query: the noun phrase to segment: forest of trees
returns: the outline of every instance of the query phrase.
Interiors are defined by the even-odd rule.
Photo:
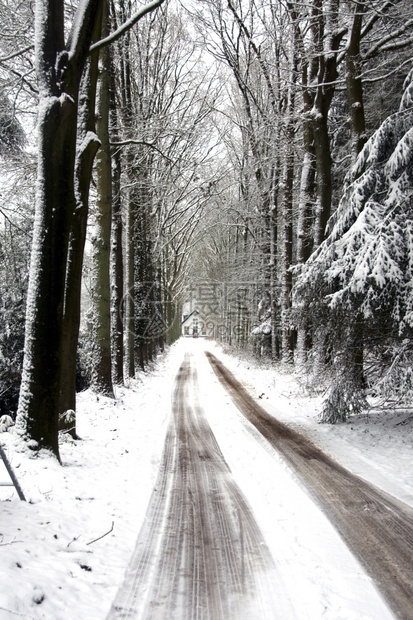
[[[367,408],[370,396],[378,403],[411,405],[413,348],[413,164],[413,11],[410,0],[200,0],[184,3],[173,0],[18,0],[0,0],[0,171],[0,414],[10,414],[31,449],[48,448],[59,458],[59,432],[76,435],[76,392],[91,385],[97,392],[113,396],[115,384],[127,384],[180,334],[183,308],[197,309],[203,333],[307,376],[308,382],[327,391],[320,420],[336,423]]]

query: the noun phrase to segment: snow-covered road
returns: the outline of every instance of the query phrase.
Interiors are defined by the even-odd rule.
[[[351,473],[316,447],[308,438],[271,416],[253,400],[245,389],[214,355],[207,353],[214,370],[242,412],[261,434],[282,456],[333,524],[355,556],[359,559],[385,596],[391,607],[399,618],[413,619],[413,509]]]
[[[237,485],[223,454],[231,455],[230,448],[222,452],[209,423],[212,401],[214,412],[226,417],[231,404],[218,385],[207,394],[204,387],[211,386],[210,370],[205,363],[201,344],[187,340],[185,357],[177,375],[172,401],[172,418],[168,429],[160,471],[142,530],[124,583],[113,606],[110,618],[163,619],[190,620],[289,619],[306,617],[297,590],[300,582],[288,583],[284,559],[277,544],[270,549],[253,513],[267,512],[268,507],[258,509],[253,499],[250,505],[241,489],[241,476]],[[263,419],[259,414],[265,414],[215,356],[207,352],[216,374],[249,421],[243,420],[243,428],[251,432],[259,447],[274,456],[272,448],[279,452],[274,463],[269,463],[267,473],[272,471],[274,478],[266,493],[276,494],[279,453],[326,514],[383,592],[399,618],[413,618],[412,600],[413,510],[389,498],[336,464],[302,436],[267,417]],[[237,411],[228,430],[229,435],[236,434],[241,421]],[[278,509],[273,515],[275,529],[284,516]],[[246,470],[255,469],[245,453]],[[388,611],[384,608],[378,614],[384,619]],[[339,542],[334,541],[331,550],[334,554]],[[255,480],[258,485],[262,474],[257,472]],[[320,618],[324,615],[320,595]],[[342,616],[349,618],[348,609]],[[318,522],[324,516],[317,514]]]
[[[412,444],[411,412],[402,411],[352,419],[348,425],[321,427],[315,423],[318,401],[304,393],[288,374],[225,354],[216,343],[182,338],[160,357],[150,372],[139,375],[129,388],[116,388],[116,400],[98,396],[89,391],[78,395],[78,431],[83,440],[74,442],[69,438],[61,444],[62,468],[50,454],[34,455],[21,447],[12,428],[0,437],[28,501],[20,502],[12,490],[1,488],[0,541],[0,619],[55,620],[105,620],[131,566],[141,552],[136,543],[152,536],[151,564],[143,579],[168,571],[154,588],[140,589],[138,611],[149,608],[147,618],[174,618],[165,612],[171,602],[176,618],[208,618],[209,592],[220,609],[230,609],[226,618],[256,620],[272,617],[293,620],[395,620],[397,614],[390,609],[374,581],[343,540],[322,509],[317,504],[290,463],[241,412],[214,373],[204,352],[210,351],[225,363],[267,411],[303,432],[342,463],[412,506],[413,490],[411,482]],[[199,603],[196,615],[192,615],[184,589],[192,580]],[[191,541],[204,526],[212,541],[211,554],[204,540],[198,550]],[[183,430],[189,458],[179,460],[178,428]],[[180,549],[174,565],[158,561],[166,547],[173,554]],[[193,519],[192,527],[174,522],[174,504],[179,507],[183,521]],[[175,589],[172,599],[162,598],[168,585]],[[208,584],[208,568],[215,570],[215,582]],[[169,477],[162,483],[165,466],[171,465]],[[166,465],[167,446],[176,445]],[[250,557],[242,563],[241,545]],[[197,479],[205,475],[207,492]],[[216,526],[217,513],[227,524]],[[150,516],[154,506],[160,511],[156,519]],[[226,575],[232,562],[236,576]],[[348,526],[358,527],[351,513]],[[148,535],[154,523],[158,530]],[[205,509],[210,499],[214,508]],[[241,586],[245,582],[257,591]],[[131,609],[136,609],[133,593]]]
[[[110,616],[111,620],[123,618],[177,620],[246,620],[252,618],[283,620],[296,617],[293,604],[284,593],[282,581],[249,506],[234,480],[209,425],[199,398],[198,375],[193,356],[187,352],[178,373],[172,401],[172,417],[168,430],[159,474],[142,529],[123,585],[115,601]]]

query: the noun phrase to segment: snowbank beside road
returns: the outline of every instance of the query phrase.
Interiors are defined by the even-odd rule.
[[[319,447],[352,472],[370,482],[413,507],[413,410],[400,409],[376,410],[351,418],[345,424],[319,424],[317,420],[321,407],[321,397],[308,391],[304,381],[267,363],[260,364],[257,360],[237,357],[223,352],[220,346],[211,343],[212,350],[244,385],[266,410],[280,420],[293,425],[295,429],[306,434]]]

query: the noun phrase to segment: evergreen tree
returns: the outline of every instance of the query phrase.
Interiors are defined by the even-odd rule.
[[[295,297],[299,319],[303,319],[311,308],[311,320],[316,330],[327,329],[327,347],[324,353],[332,361],[333,381],[322,415],[322,420],[333,422],[346,419],[349,414],[366,406],[363,354],[357,355],[361,344],[365,347],[364,356],[369,359],[369,371],[367,379],[376,390],[389,383],[389,376],[397,376],[396,387],[407,394],[410,389],[410,376],[408,372],[401,376],[401,361],[405,362],[411,348],[413,321],[413,166],[413,70],[406,79],[399,110],[387,118],[366,143],[346,180],[343,195],[337,210],[329,222],[327,239],[310,258],[304,267],[295,287]]]

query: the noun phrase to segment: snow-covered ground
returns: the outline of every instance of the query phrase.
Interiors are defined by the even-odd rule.
[[[64,441],[61,446],[62,467],[46,453],[34,458],[21,448],[12,429],[0,435],[3,444],[28,501],[20,502],[11,487],[0,488],[0,619],[104,620],[121,582],[144,516],[157,473],[169,416],[173,383],[185,351],[190,350],[198,366],[201,400],[213,431],[240,487],[252,505],[263,534],[283,577],[285,591],[279,594],[294,601],[297,618],[305,620],[384,620],[394,618],[373,585],[319,509],[315,507],[284,462],[243,418],[216,379],[203,353],[206,347],[223,361],[272,414],[298,427],[343,465],[413,506],[413,486],[411,478],[413,451],[413,417],[407,412],[378,413],[352,420],[348,424],[332,426],[317,425],[316,419],[320,404],[319,399],[308,395],[304,387],[291,376],[224,353],[217,344],[200,340],[185,339],[174,344],[148,374],[142,375],[129,387],[116,389],[116,401],[86,392],[79,395],[78,428],[82,441]],[[0,482],[8,480],[7,472],[0,469]]]

